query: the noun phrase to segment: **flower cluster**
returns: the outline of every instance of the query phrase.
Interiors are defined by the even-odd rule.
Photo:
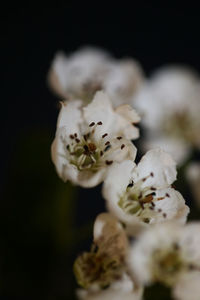
[[[142,300],[145,287],[157,282],[171,288],[174,300],[200,300],[200,222],[185,224],[190,210],[180,192],[173,185],[177,178],[176,164],[184,161],[193,147],[200,149],[200,141],[199,137],[200,121],[198,107],[200,108],[199,89],[199,77],[187,69],[173,68],[165,69],[155,74],[151,80],[144,80],[143,71],[133,59],[118,61],[98,49],[83,49],[68,57],[61,53],[56,55],[49,73],[49,82],[52,88],[62,99],[55,138],[51,150],[53,162],[61,179],[86,188],[90,188],[102,183],[102,192],[108,212],[100,214],[94,222],[93,242],[90,251],[82,253],[74,262],[74,273],[81,288],[77,291],[78,299],[99,300],[122,299]],[[136,155],[138,150],[133,143],[139,136],[139,130],[136,125],[140,120],[146,129],[146,138],[142,142],[147,150],[138,163]],[[199,187],[200,169],[189,168],[188,177],[193,179],[192,184],[197,186],[195,194],[200,198]]]

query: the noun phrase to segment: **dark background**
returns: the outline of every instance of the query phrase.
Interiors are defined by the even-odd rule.
[[[90,2],[80,1],[61,1],[56,3],[37,6],[31,4],[11,6],[1,12],[1,20],[3,20],[1,39],[1,68],[3,75],[1,86],[1,182],[0,224],[2,232],[0,239],[0,296],[25,296],[29,298],[58,299],[63,298],[72,299],[75,283],[72,272],[72,264],[79,251],[88,248],[88,239],[92,234],[91,224],[98,212],[104,209],[100,194],[100,189],[75,191],[69,184],[65,185],[57,177],[50,159],[50,145],[54,137],[58,108],[58,98],[52,94],[47,85],[46,78],[49,67],[56,51],[61,49],[69,53],[85,45],[94,45],[109,50],[115,57],[131,56],[139,60],[147,76],[156,68],[169,63],[182,63],[192,66],[199,72],[200,66],[199,12],[197,7],[185,5],[182,2],[164,5],[156,5],[132,2],[132,8],[124,1],[117,3]],[[74,201],[74,193],[78,193],[78,200]]]

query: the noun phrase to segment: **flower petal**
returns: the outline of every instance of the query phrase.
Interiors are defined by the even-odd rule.
[[[172,184],[176,179],[176,165],[174,161],[169,154],[158,148],[159,149],[154,149],[147,152],[142,158],[135,170],[136,170],[137,176],[138,176],[138,180],[144,180],[143,187],[147,186],[162,187],[166,187]],[[143,179],[146,178],[146,180]]]

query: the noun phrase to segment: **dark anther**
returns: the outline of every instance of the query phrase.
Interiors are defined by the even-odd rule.
[[[165,195],[166,197],[170,197],[170,196],[167,192]]]
[[[100,125],[104,124],[100,121],[96,124]]]
[[[163,217],[166,218],[167,216],[167,214],[165,213],[163,213]]]
[[[104,152],[108,151],[111,147],[111,145],[110,145],[106,146],[106,148],[104,150]]]
[[[103,151],[100,151],[100,156],[103,156]]]
[[[121,146],[121,151],[125,146],[123,143]]]
[[[131,184],[130,182],[127,186],[127,188],[133,187],[134,183],[132,179]]]
[[[155,203],[153,202],[151,202],[151,204],[154,208],[155,207]]]
[[[75,140],[78,144],[80,141],[77,137]]]
[[[123,138],[120,136],[118,136],[117,139],[120,140]]]
[[[158,212],[162,212],[162,209],[158,209]]]
[[[156,188],[154,187],[149,188],[153,191],[156,191]]]
[[[111,160],[112,161],[106,160],[106,164],[109,165],[110,165],[114,162]]]
[[[152,192],[151,195],[154,196],[157,194],[154,192]]]
[[[69,143],[66,147],[66,148],[69,152],[70,147]]]
[[[72,139],[74,139],[74,135],[70,134],[69,137]]]
[[[102,138],[106,137],[108,134],[106,133],[102,135]]]
[[[95,122],[93,122],[89,124],[89,127],[93,127],[95,124]]]
[[[151,177],[154,177],[154,173],[152,171],[150,174]]]
[[[109,145],[110,143],[108,140],[105,144],[105,145]]]
[[[74,135],[75,139],[77,137],[77,133],[75,133]]]

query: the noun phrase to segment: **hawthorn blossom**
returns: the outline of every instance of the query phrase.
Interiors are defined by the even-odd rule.
[[[78,289],[78,295],[80,299],[101,299],[105,296],[105,299],[113,299],[110,297],[119,297],[124,295],[125,299],[141,299],[142,291],[141,287],[136,287],[133,281],[127,273],[127,267],[125,263],[129,244],[126,234],[120,222],[114,217],[108,213],[103,213],[96,217],[94,228],[94,241],[90,252],[86,252],[79,256],[75,262],[74,267],[74,271],[78,282],[84,289]]]
[[[87,103],[91,101],[95,93],[100,90],[106,91],[115,106],[125,103],[129,103],[134,95],[141,85],[143,78],[142,70],[138,63],[131,59],[124,59],[119,61],[113,58],[111,58],[109,54],[101,50],[93,48],[83,48],[68,57],[63,53],[59,51],[55,57],[52,64],[49,75],[49,83],[53,90],[61,97],[67,99],[74,99],[81,98]]]
[[[107,202],[107,207],[110,212],[126,225],[127,232],[132,235],[134,235],[142,229],[152,224],[173,220],[180,223],[185,223],[189,209],[180,193],[170,186],[176,179],[176,170],[175,163],[169,154],[160,149],[155,149],[147,152],[142,158],[137,166],[132,160],[126,160],[118,164],[113,165],[109,170],[103,186],[103,194]]]
[[[191,223],[185,226],[181,226],[174,223],[165,223],[150,227],[140,235],[137,241],[133,245],[129,253],[128,263],[130,270],[141,284],[148,285],[152,283],[159,282],[172,288],[172,292],[177,300],[195,299],[199,299],[199,294],[196,294],[193,299],[190,294],[193,286],[194,288],[195,286],[194,293],[199,291],[200,279],[200,223]]]
[[[200,208],[200,162],[193,162],[191,163],[190,163],[186,170],[186,176],[191,187],[191,190],[194,197],[194,199],[198,207]]]
[[[68,101],[61,104],[62,105],[58,119],[56,135],[52,145],[52,159],[56,167],[58,175],[65,181],[69,180],[73,183],[85,187],[92,187],[100,183],[104,178],[109,167],[115,162],[119,162],[125,159],[135,159],[136,149],[130,140],[137,138],[139,134],[138,129],[133,125],[139,121],[139,117],[135,111],[128,105],[123,105],[113,109],[109,99],[103,92],[97,92],[92,102],[84,107],[81,100]]]
[[[145,150],[151,149],[158,146],[170,153],[179,164],[182,164],[189,156],[193,148],[200,149],[200,137],[199,133],[200,123],[199,113],[200,109],[200,83],[199,76],[188,69],[174,66],[175,67],[166,67],[157,72],[143,85],[134,101],[134,105],[143,116],[142,120],[145,128],[145,132],[146,136],[144,142],[144,146]]]

